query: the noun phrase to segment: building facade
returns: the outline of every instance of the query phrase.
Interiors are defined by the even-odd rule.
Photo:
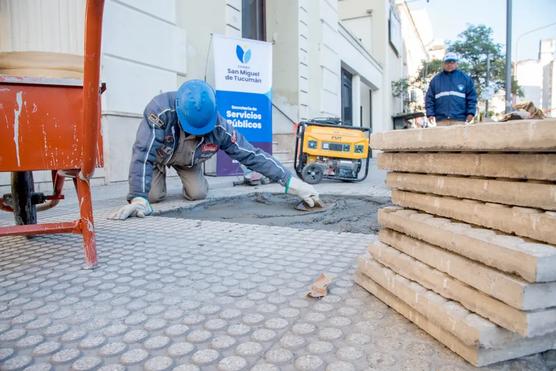
[[[402,111],[401,99],[392,95],[392,82],[406,76],[408,67],[404,39],[413,32],[401,29],[407,14],[400,15],[400,5],[391,0],[305,0],[283,1],[247,0],[213,0],[207,2],[168,0],[106,0],[103,27],[103,41],[101,78],[108,86],[102,97],[102,120],[105,166],[94,174],[98,182],[126,181],[135,133],[145,106],[154,95],[175,89],[186,80],[196,78],[212,82],[211,36],[217,34],[267,41],[273,44],[273,153],[285,163],[293,161],[295,123],[317,117],[339,117],[346,123],[370,128],[374,131],[392,130],[392,115]],[[42,0],[37,8],[35,0],[0,0],[0,18],[8,21],[0,24],[0,53],[10,51],[42,51],[82,54],[84,0]],[[0,185],[9,183],[9,174],[0,174]],[[48,174],[37,174],[37,181],[48,180]]]
[[[431,59],[428,47],[433,39],[433,32],[431,23],[425,8],[411,9],[405,0],[397,0],[396,3],[400,15],[402,36],[405,50],[403,59],[404,63],[404,70],[402,75],[407,77],[409,83],[417,79],[420,68],[424,61],[430,61]],[[403,107],[404,111],[424,111],[424,98],[426,91],[412,86],[405,94],[402,98],[405,100]]]
[[[556,72],[555,68],[556,60],[556,39],[545,39],[540,41],[538,59],[530,59],[518,61],[515,68],[516,78],[524,93],[522,100],[531,101],[539,108],[543,109],[547,116],[556,117],[556,103],[555,98]]]
[[[545,113],[550,117],[556,117],[556,59],[554,59],[546,64],[543,69],[543,101],[542,108]]]

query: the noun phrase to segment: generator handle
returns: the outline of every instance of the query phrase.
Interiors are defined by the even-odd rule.
[[[372,150],[369,145],[368,149],[367,156],[366,160],[365,173],[363,177],[359,179],[353,180],[353,182],[361,182],[367,178],[369,170],[369,166],[370,160],[372,154]],[[370,139],[371,133],[370,128],[365,128],[363,129],[367,129],[363,131],[368,131],[368,136],[369,142],[370,144]]]
[[[369,171],[369,165],[372,151],[370,147],[369,147],[366,161],[365,172],[364,176],[360,179],[355,180],[354,182],[361,182],[366,179]]]
[[[304,124],[309,123],[312,125],[319,126],[337,128],[346,128],[358,130],[365,132],[370,132],[371,129],[366,127],[359,127],[347,125],[343,125],[329,124],[311,121],[312,120],[306,120],[308,121],[303,121],[299,123],[298,128]]]

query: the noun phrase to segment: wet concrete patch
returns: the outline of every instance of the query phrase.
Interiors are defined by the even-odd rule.
[[[377,233],[379,228],[377,220],[377,210],[382,207],[391,205],[390,198],[386,197],[342,196],[320,196],[326,205],[325,209],[317,209],[309,211],[296,210],[295,206],[299,203],[299,199],[290,195],[265,193],[256,193],[247,195],[207,201],[190,208],[182,208],[161,213],[159,216],[165,217],[232,222],[236,223],[291,227],[295,228],[357,233]]]

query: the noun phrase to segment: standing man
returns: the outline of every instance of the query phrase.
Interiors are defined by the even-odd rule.
[[[188,200],[198,200],[206,198],[208,190],[208,183],[202,173],[202,163],[217,153],[220,148],[231,157],[247,167],[285,186],[285,192],[298,196],[310,207],[321,204],[318,194],[314,187],[296,178],[277,160],[262,150],[253,146],[217,113],[214,90],[202,80],[190,80],[182,85],[177,92],[167,92],[154,97],[145,109],[143,118],[138,129],[130,166],[128,203],[110,216],[114,219],[125,219],[131,216],[142,217],[152,214],[151,204],[162,200],[166,195],[166,167],[172,166],[177,172],[183,184],[183,196]]]
[[[458,58],[456,54],[451,52],[446,54],[443,60],[443,71],[434,76],[430,83],[425,100],[426,114],[430,123],[439,126],[447,126],[465,123],[471,123],[476,113],[477,95],[473,82],[470,76],[457,69]]]

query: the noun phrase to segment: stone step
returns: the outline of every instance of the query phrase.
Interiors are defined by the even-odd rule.
[[[481,201],[536,208],[547,210],[556,210],[556,183],[533,181],[518,181],[439,175],[432,175],[392,172],[387,174],[386,184],[391,188],[402,190],[462,198],[473,199]]]
[[[556,181],[556,154],[536,154],[522,153],[512,154],[506,153],[502,154],[498,153],[380,153],[377,159],[377,166],[381,169],[396,171],[418,173],[475,176],[521,179],[528,179]]]
[[[453,221],[410,209],[404,209],[397,207],[387,207],[379,210],[378,221],[382,227],[388,228],[451,251],[460,255],[505,272],[516,274],[529,282],[543,282],[556,281],[556,248],[550,245],[528,241],[519,237],[498,233],[491,230]]]
[[[530,238],[551,244],[556,244],[556,212],[542,210],[491,203],[485,203],[480,201],[427,194],[416,193],[396,190],[392,190],[391,195],[394,204],[404,207],[422,210],[428,213],[458,220],[465,222],[498,230],[507,233]]]
[[[371,134],[370,147],[374,150],[381,150],[387,152],[428,151],[450,151],[515,152],[531,151],[536,152],[556,152],[556,119],[548,119],[546,120],[525,120],[508,123],[484,123],[473,125],[460,125],[422,129],[398,130],[376,133]]]
[[[458,302],[471,311],[485,318],[502,327],[526,337],[540,336],[556,331],[556,308],[533,311],[521,311],[475,289],[458,280],[415,259],[377,240],[369,246],[369,253],[379,262],[405,278],[417,282],[428,289],[434,291],[444,297]]]
[[[380,241],[389,246],[461,281],[480,291],[501,301],[517,309],[526,310],[532,310],[556,307],[556,282],[544,283],[529,283],[516,276],[504,273],[446,250],[389,229],[382,229],[379,233]]]
[[[556,340],[553,334],[539,337],[527,338],[519,337],[468,311],[453,301],[448,301],[440,296],[416,283],[409,281],[383,266],[371,260],[363,259],[359,264],[355,277],[355,282],[422,329],[441,343],[473,365],[479,367],[552,349]],[[382,275],[386,280],[386,286],[382,286],[372,279],[366,274],[374,271],[376,276]],[[400,296],[408,301],[400,300]]]

